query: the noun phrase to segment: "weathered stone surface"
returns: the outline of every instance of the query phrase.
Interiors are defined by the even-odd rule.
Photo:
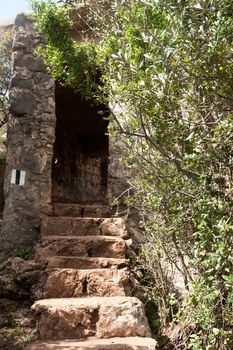
[[[32,49],[34,44],[33,40],[33,36],[29,34],[23,33],[16,33],[14,37],[13,45],[13,49],[14,51],[19,50],[25,49],[27,50]]]
[[[33,217],[32,213],[38,211],[38,208],[34,208],[29,198],[26,196],[24,191],[18,189],[18,191],[10,198],[5,198],[5,203],[2,229],[0,233],[0,255],[7,258],[16,255],[26,249],[34,245],[38,235],[38,229],[40,222],[37,216]],[[24,208],[24,212],[23,215],[19,208],[7,204],[13,200],[19,202]]]
[[[75,257],[55,256],[47,259],[48,267],[49,268],[66,268],[85,269],[89,269],[108,268],[115,267],[120,268],[128,266],[128,263],[126,259],[108,258],[97,258]]]
[[[127,230],[123,219],[119,218],[116,218],[112,219],[104,219],[101,223],[100,228],[102,235],[114,235],[122,237],[127,238],[128,236]]]
[[[35,31],[33,27],[33,20],[31,19],[23,13],[21,13],[16,16],[15,21],[16,31],[30,32],[30,33]]]
[[[125,258],[125,249],[126,245],[124,240],[121,237],[97,236],[42,236],[42,241],[36,250],[36,255],[37,259],[39,258],[57,256],[55,255],[62,256],[95,257],[100,257]]]
[[[118,303],[117,300],[111,306],[107,303],[101,303],[99,320],[96,328],[98,337],[103,338],[115,337],[144,336],[148,337],[152,335],[151,334],[147,320],[144,313],[144,308],[141,302],[136,298],[127,298],[129,299]]]
[[[33,113],[35,107],[36,101],[35,97],[32,93],[26,92],[19,92],[12,94],[10,98],[10,110],[11,112],[17,114],[15,115],[29,114]]]
[[[32,338],[35,333],[36,322],[32,315],[31,306],[31,301],[23,301],[21,300],[17,301],[10,299],[2,299],[1,297],[0,302],[0,350],[24,350],[25,340]]]
[[[154,339],[150,338],[140,337],[129,337],[119,338],[119,337],[104,339],[99,339],[95,337],[91,337],[86,339],[85,341],[74,341],[70,340],[58,341],[55,342],[51,341],[44,342],[38,341],[33,344],[26,347],[26,350],[154,350],[158,349],[157,343]]]
[[[128,268],[120,269],[113,268],[111,269],[79,270],[71,269],[56,269],[49,274],[45,288],[45,298],[62,298],[92,296],[123,296],[130,295],[130,274]]]
[[[128,234],[123,220],[119,218],[83,218],[61,217],[44,217],[42,227],[41,229],[42,235],[71,235],[84,236],[93,235],[118,236],[123,238],[127,238]]]
[[[20,77],[19,75],[15,75],[12,79],[11,82],[11,86],[13,87],[18,86],[16,87],[24,89],[28,89],[32,90],[33,88],[33,80],[31,79]]]
[[[127,297],[90,297],[88,298],[47,299],[38,301],[31,307],[39,315],[38,329],[41,339],[45,340],[48,339],[65,339],[86,338],[90,336],[96,336],[100,338],[122,337],[137,336],[147,337],[151,335],[142,304],[137,298]]]
[[[14,67],[24,67],[29,70],[35,72],[46,72],[46,68],[42,60],[38,58],[36,59],[32,56],[33,57],[27,56],[29,57],[22,56],[24,57],[15,58],[14,63]]]
[[[99,217],[97,218],[105,217],[109,217],[111,214],[111,210],[109,206],[98,203],[88,204],[90,205],[84,204],[74,204],[58,203],[54,203],[53,207],[54,209],[54,215],[57,216],[79,217]]]
[[[11,113],[8,120],[7,143],[7,156],[4,186],[5,207],[3,217],[3,227],[0,236],[0,255],[9,257],[15,255],[32,244],[37,238],[39,231],[42,211],[47,213],[51,204],[51,172],[53,152],[52,151],[55,138],[55,119],[54,84],[51,78],[45,71],[45,67],[34,53],[34,49],[44,41],[43,36],[34,29],[32,20],[28,19],[23,13],[16,17],[14,29],[15,33],[13,59],[13,77],[10,92],[10,107]],[[25,185],[21,186],[10,183],[13,168],[26,171]]]
[[[0,265],[0,298],[26,299],[30,297],[32,299],[39,298],[43,297],[43,292],[41,286],[43,285],[45,278],[44,272],[45,264],[41,263],[37,263],[32,260],[27,260],[17,257],[8,259],[8,260]]]

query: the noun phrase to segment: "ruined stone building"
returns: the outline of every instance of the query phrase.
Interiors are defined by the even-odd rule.
[[[51,79],[42,61],[34,54],[34,49],[43,42],[43,36],[34,29],[33,22],[23,14],[17,16],[15,23],[15,35],[13,45],[13,73],[10,91],[10,116],[8,124],[8,146],[4,189],[5,195],[5,204],[3,225],[0,249],[7,251],[12,254],[28,245],[33,244],[40,230],[42,215],[52,215],[54,203],[111,203],[115,195],[121,193],[125,187],[118,161],[120,151],[115,139],[107,137],[108,121],[100,117],[100,111],[104,117],[109,113],[108,106],[96,106],[94,101],[85,101],[79,95],[68,88],[61,86]]]
[[[8,122],[8,130],[6,170],[4,187],[5,195],[5,204],[0,246],[0,251],[7,255],[15,255],[32,246],[36,242],[33,260],[26,262],[18,256],[12,260],[12,265],[26,264],[24,285],[29,278],[31,271],[30,297],[35,302],[32,307],[37,319],[37,330],[38,340],[27,345],[25,350],[50,350],[54,349],[79,350],[155,350],[157,343],[152,337],[142,301],[132,296],[133,280],[129,267],[128,259],[133,236],[122,218],[112,216],[109,204],[128,187],[119,164],[120,147],[116,139],[107,136],[108,120],[99,116],[108,116],[110,107],[83,100],[80,95],[52,80],[42,61],[35,56],[34,48],[43,41],[43,36],[33,28],[33,22],[23,15],[18,15],[15,22],[15,36],[13,46],[13,73],[10,91],[10,116]]]

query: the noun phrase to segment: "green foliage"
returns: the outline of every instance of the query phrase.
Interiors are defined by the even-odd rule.
[[[1,264],[7,259],[2,256],[0,256],[0,264]]]
[[[71,37],[70,32],[74,23],[70,18],[70,12],[68,7],[57,6],[53,1],[38,1],[32,0],[31,5],[34,10],[34,18],[36,21],[36,27],[41,31],[45,33],[46,45],[38,48],[37,52],[43,59],[47,67],[53,78],[61,83],[78,91],[87,98],[96,92],[97,86],[96,82],[98,78],[98,72],[95,64],[96,60],[96,50],[95,45],[88,41],[83,41],[78,43]]]
[[[104,77],[106,92],[112,102],[121,107],[122,112],[115,115],[117,133],[124,135],[128,153],[125,159],[126,165],[137,169],[136,175],[131,181],[136,190],[135,204],[148,219],[144,227],[153,243],[153,254],[145,252],[147,267],[152,267],[148,262],[154,261],[152,278],[159,286],[154,289],[164,318],[164,326],[172,318],[170,313],[172,289],[172,278],[161,263],[161,258],[179,266],[187,288],[190,292],[186,300],[180,303],[180,313],[176,320],[186,325],[187,334],[193,334],[188,341],[190,349],[218,349],[231,347],[232,334],[232,284],[226,282],[233,272],[232,199],[232,92],[233,64],[232,45],[233,23],[230,9],[232,5],[229,1],[192,1],[179,3],[170,1],[129,1],[122,2],[118,12],[118,18],[112,32],[105,33],[103,44],[100,48],[102,62],[109,61],[104,70]]]
[[[22,250],[17,256],[18,256],[23,259],[26,260],[27,260],[31,259],[34,254],[34,248],[37,242],[35,241],[32,242],[32,243],[23,249]]]
[[[38,27],[46,33],[47,47],[41,51],[53,76],[87,96],[94,94],[99,96],[112,106],[112,134],[122,135],[126,150],[124,164],[134,170],[131,185],[136,191],[131,203],[139,209],[143,219],[143,227],[148,236],[148,244],[144,246],[144,263],[152,281],[151,298],[157,300],[162,327],[167,327],[170,322],[178,323],[182,329],[184,349],[232,349],[233,293],[233,195],[232,181],[233,87],[233,54],[232,47],[233,33],[232,2],[228,0],[179,0],[135,0],[109,1],[105,9],[103,1],[90,0],[90,21],[93,35],[98,36],[99,41],[97,46],[90,40],[78,44],[68,35],[71,28],[69,6],[59,7],[51,3],[39,2],[39,10],[35,5]],[[173,269],[179,272],[188,293],[186,297],[180,298],[176,296]],[[105,11],[100,22],[99,2]],[[96,76],[97,72],[101,72],[101,80],[98,87]],[[70,2],[73,9],[78,1]],[[80,7],[76,6],[77,14]]]
[[[12,48],[13,32],[14,31],[10,30],[0,34],[0,126],[6,121],[8,112],[8,95],[11,76],[12,63],[11,59],[12,53]]]

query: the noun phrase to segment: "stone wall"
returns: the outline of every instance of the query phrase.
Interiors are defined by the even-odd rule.
[[[59,194],[56,198],[56,191],[60,191],[52,181],[52,170],[56,160],[56,146],[54,149],[56,128],[55,83],[48,74],[43,63],[34,53],[35,48],[44,41],[43,36],[34,29],[33,22],[23,14],[16,16],[15,27],[15,35],[13,47],[13,73],[10,91],[10,116],[8,124],[7,153],[7,161],[4,185],[5,205],[3,216],[3,226],[0,238],[0,255],[16,255],[32,245],[40,232],[41,220],[43,215],[52,215],[52,190],[55,194],[53,200],[59,202]],[[118,139],[110,137],[106,145],[106,141],[95,141],[90,153],[75,155],[75,163],[70,163],[69,167],[75,166],[79,171],[72,180],[78,182],[76,201],[86,200],[98,201],[102,195],[111,204],[116,196],[118,196],[128,188],[126,176],[119,164],[119,158],[122,151],[122,147]],[[87,119],[81,126],[88,128],[88,148],[93,140],[102,129],[94,130],[92,121]],[[77,104],[77,115],[82,115],[83,106]],[[76,202],[71,198],[74,193],[71,188],[72,195],[62,199],[68,202]],[[63,126],[69,134],[69,122],[67,120]],[[65,169],[66,163],[63,155],[61,165]],[[64,172],[70,171],[67,167]],[[72,123],[70,129],[74,129]],[[66,141],[70,138],[68,134]]]
[[[13,74],[10,92],[10,115],[8,124],[7,159],[4,188],[5,196],[5,205],[3,217],[3,227],[0,240],[0,255],[14,255],[32,244],[36,239],[40,226],[41,213],[48,212],[51,201],[51,170],[55,129],[54,83],[48,74],[41,60],[35,57],[34,48],[43,41],[43,37],[34,30],[32,21],[22,14],[16,17],[15,26],[15,36],[13,46]],[[13,170],[21,170],[21,182],[23,183],[23,172],[25,172],[25,184],[14,184],[17,180]]]
[[[53,197],[56,202],[66,202],[70,203],[81,202],[97,202],[102,200],[105,198],[105,194],[102,188],[101,183],[101,165],[102,157],[87,155],[80,153],[75,157],[73,166],[76,173],[71,176],[69,167],[66,167],[67,172],[65,180],[67,184],[66,188],[60,187],[58,183],[55,187],[55,182],[53,185]],[[62,166],[65,167],[65,165],[63,162]],[[61,191],[59,193],[59,186]]]

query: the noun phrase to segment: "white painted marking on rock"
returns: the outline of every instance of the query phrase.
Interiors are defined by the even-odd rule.
[[[23,186],[25,183],[26,172],[22,170],[14,169],[13,168],[11,175],[11,184],[13,184]]]

